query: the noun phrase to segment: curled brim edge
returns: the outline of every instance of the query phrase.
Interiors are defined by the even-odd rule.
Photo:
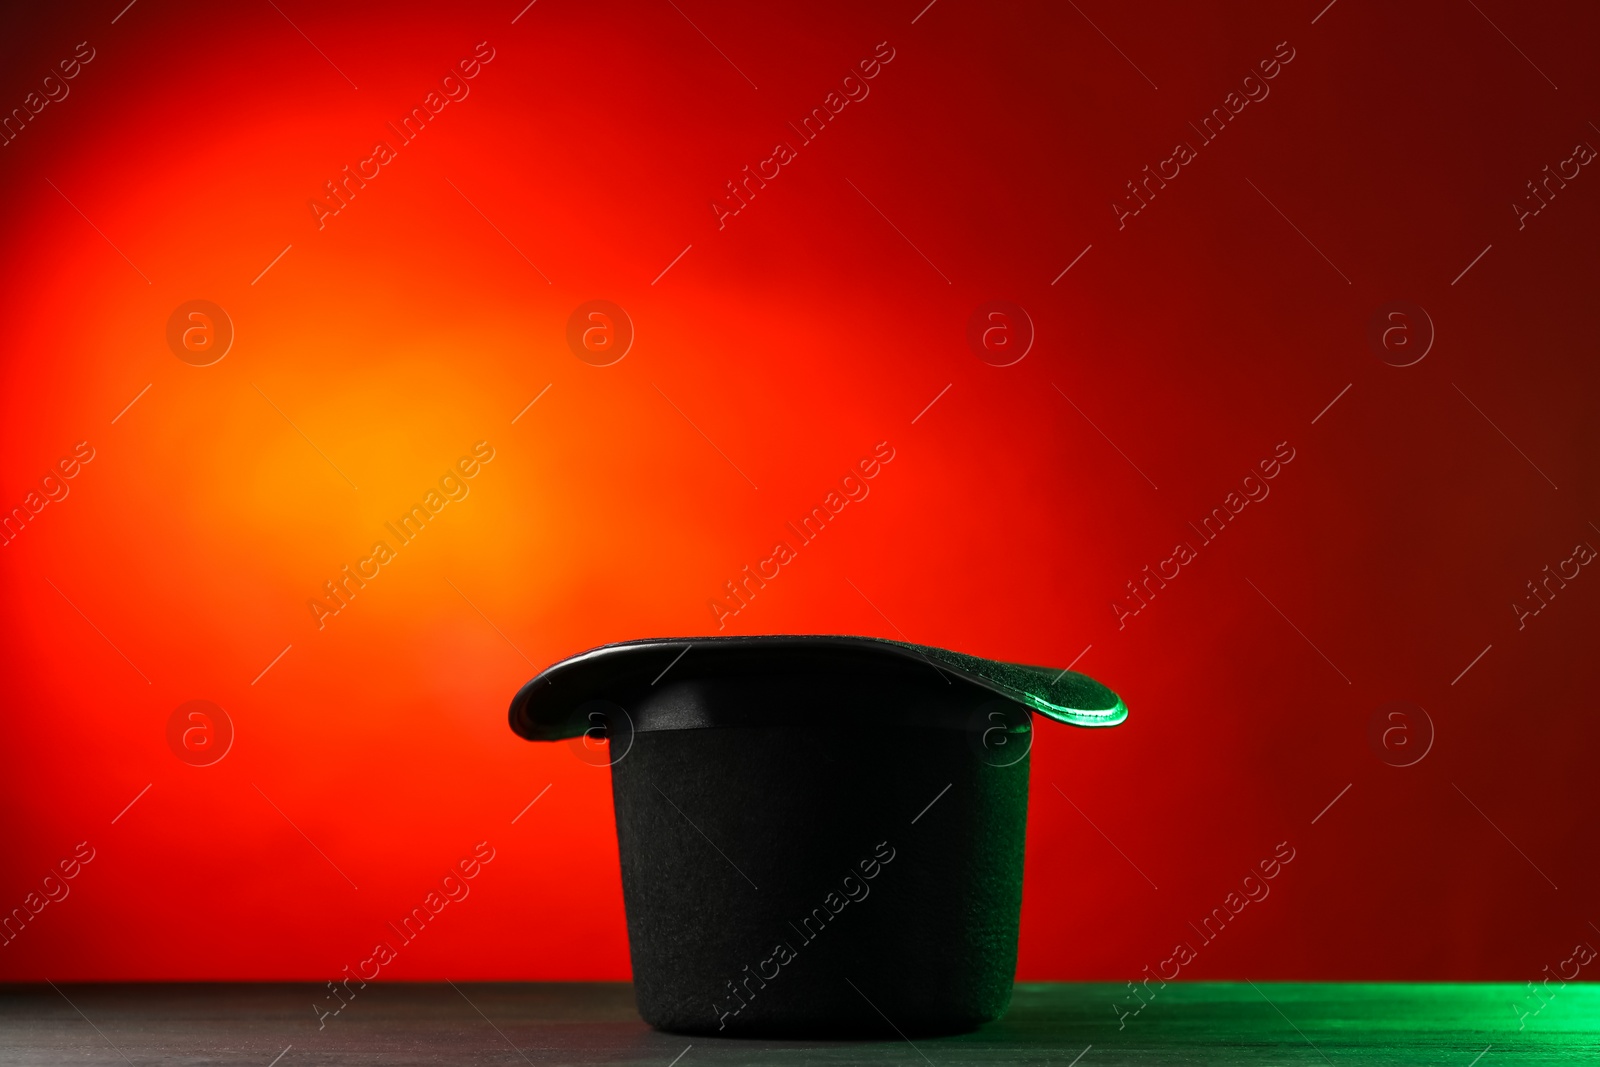
[[[570,714],[580,703],[598,698],[627,703],[685,660],[694,660],[682,673],[749,674],[838,669],[899,671],[929,667],[989,691],[1061,723],[1089,728],[1114,726],[1126,720],[1127,708],[1116,693],[1091,677],[1073,671],[990,660],[940,648],[878,638],[841,635],[772,635],[766,636],[658,638],[608,644],[559,661],[538,674],[518,691],[509,708],[510,725],[517,734],[529,740],[554,741],[576,736],[582,730]]]

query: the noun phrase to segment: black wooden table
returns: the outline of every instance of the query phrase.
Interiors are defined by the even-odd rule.
[[[319,1020],[312,1003],[324,1003],[325,987],[285,984],[0,986],[0,1064],[214,1064],[295,1067],[310,1064],[627,1064],[692,1067],[708,1064],[1022,1064],[1091,1067],[1194,1064],[1421,1065],[1500,1067],[1507,1064],[1600,1064],[1600,986],[1578,983],[1543,988],[1543,1007],[1524,985],[1453,985],[1217,983],[1169,984],[1142,1008],[1126,986],[1099,984],[1021,984],[1005,1019],[964,1037],[869,1042],[757,1041],[678,1036],[652,1031],[636,1017],[628,986],[620,984],[370,984],[338,1013]]]

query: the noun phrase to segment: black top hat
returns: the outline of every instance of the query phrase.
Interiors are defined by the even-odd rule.
[[[850,1034],[959,1032],[1000,1017],[1009,1001],[1015,965],[1033,715],[1077,726],[1116,726],[1128,713],[1116,694],[1091,678],[1066,670],[1018,665],[902,642],[850,636],[763,636],[645,640],[607,645],[559,662],[524,685],[510,704],[510,726],[527,740],[567,741],[585,762],[610,767],[636,996],[643,1018],[658,1028],[686,1033],[842,1036]]]

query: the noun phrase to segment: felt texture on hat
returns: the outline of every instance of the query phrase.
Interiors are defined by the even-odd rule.
[[[956,731],[882,725],[868,720],[857,730],[744,727],[640,733],[626,757],[613,765],[613,787],[635,993],[642,1018],[662,1030],[720,1036],[914,1036],[967,1031],[1002,1015],[1009,1002],[1015,969],[1028,789],[1028,758],[1000,766]]]
[[[560,740],[577,736],[588,728],[583,716],[575,713],[588,702],[600,699],[628,707],[647,694],[660,676],[670,671],[674,678],[726,678],[809,674],[836,677],[843,686],[855,679],[897,683],[913,690],[955,684],[979,688],[1054,720],[1076,726],[1113,726],[1125,720],[1128,711],[1116,693],[1089,676],[1066,670],[994,661],[944,649],[870,637],[819,635],[774,635],[746,637],[663,638],[609,644],[566,659],[546,669],[522,687],[512,701],[509,718],[513,729],[528,740]]]

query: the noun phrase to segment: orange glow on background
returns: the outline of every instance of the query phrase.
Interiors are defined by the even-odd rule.
[[[1584,172],[1523,227],[1507,204],[1594,132],[1577,102],[1595,99],[1592,13],[1505,27],[1561,86],[1557,93],[1469,8],[1398,13],[1353,5],[1204,5],[1151,20],[1113,5],[1028,8],[630,4],[407,5],[360,13],[288,2],[219,9],[145,2],[7,17],[2,106],[19,106],[86,39],[95,55],[0,153],[4,254],[0,506],[18,508],[80,441],[94,454],[0,551],[3,590],[0,909],[19,907],[82,841],[95,857],[0,950],[4,979],[327,979],[362,957],[480,841],[495,857],[384,976],[615,980],[629,973],[608,780],[564,748],[514,738],[504,716],[515,688],[552,661],[610,640],[720,632],[711,602],[882,441],[895,460],[720,633],[864,633],[1088,672],[1123,694],[1132,717],[1111,732],[1041,727],[1034,758],[1020,977],[1125,979],[1156,963],[1284,840],[1297,858],[1185,977],[1528,979],[1580,938],[1599,872],[1586,828],[1600,578],[1571,578],[1534,618],[1507,609],[1596,531],[1593,306],[1600,181]],[[1284,40],[1294,51],[1259,99],[1122,224],[1109,205]],[[324,184],[356,165],[482,41],[493,58],[319,228]],[[1438,339],[1418,364],[1389,366],[1366,340],[1373,311],[1400,298],[1426,307]],[[968,319],[996,299],[1025,307],[1037,338],[1020,362],[996,367],[968,349]],[[636,335],[620,363],[592,366],[567,346],[568,317],[591,299],[623,307]],[[168,348],[168,316],[192,299],[224,308],[236,337],[220,362],[195,367]],[[1426,707],[1437,736],[1420,763],[1389,766],[1368,737],[1373,711],[1396,699]],[[184,762],[167,740],[174,709],[200,699],[227,712],[233,747],[208,767]],[[386,531],[482,441],[493,454],[408,545]],[[1294,456],[1212,544],[1193,528],[1283,443]],[[322,627],[308,603],[382,539],[396,554]],[[710,206],[782,141],[795,155],[735,213]],[[811,143],[796,125],[874,56],[877,72]],[[1198,556],[1143,600],[1128,589],[1188,538]]]

